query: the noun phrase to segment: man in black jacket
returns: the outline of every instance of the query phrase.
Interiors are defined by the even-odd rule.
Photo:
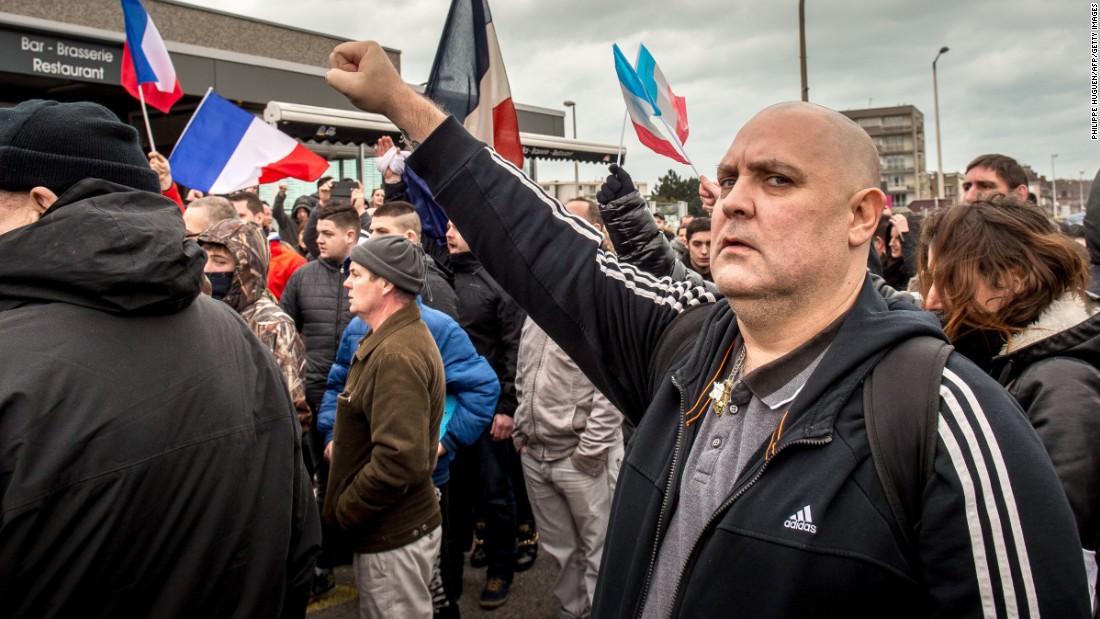
[[[1094,298],[1100,299],[1100,170],[1092,182],[1087,204],[1085,217],[1083,225],[1087,248],[1090,256],[1090,283],[1087,292]]]
[[[455,290],[458,303],[459,323],[468,334],[478,353],[485,357],[496,373],[502,388],[490,428],[472,445],[460,449],[452,466],[451,512],[455,523],[454,552],[462,552],[468,547],[472,525],[471,516],[476,510],[485,520],[483,540],[487,563],[486,584],[478,603],[485,608],[497,608],[507,600],[517,561],[517,518],[533,522],[521,474],[516,485],[516,455],[511,439],[514,424],[513,417],[518,404],[515,388],[515,378],[519,341],[525,315],[519,307],[482,268],[456,228],[449,226],[446,238],[455,276]]]
[[[305,346],[307,363],[305,378],[306,400],[315,418],[318,414],[326,387],[328,373],[335,358],[341,336],[351,319],[344,282],[343,266],[359,236],[359,217],[350,205],[328,204],[317,209],[317,222],[319,259],[311,261],[297,269],[290,277],[280,299],[283,310],[292,318]],[[328,478],[328,464],[323,457],[324,439],[313,424],[307,436],[313,471],[317,479],[317,499],[319,507],[323,505]],[[335,580],[331,570],[341,559],[332,536],[325,533],[324,552],[318,560],[318,579],[313,592],[320,595],[334,588]]]
[[[877,296],[866,275],[867,249],[886,196],[878,189],[878,154],[863,130],[837,112],[799,101],[767,108],[742,127],[718,169],[717,185],[704,180],[714,204],[712,274],[725,302],[715,303],[690,354],[651,378],[653,358],[663,335],[690,306],[717,300],[704,288],[642,274],[599,250],[600,236],[404,83],[379,45],[371,42],[341,44],[333,54],[327,80],[363,110],[385,114],[420,146],[406,162],[427,184],[486,269],[626,415],[639,422],[618,482],[592,616],[695,617],[735,614],[774,617],[865,616],[1088,617],[1090,605],[1075,523],[1050,461],[1017,405],[994,381],[957,354],[951,354],[941,379],[933,473],[923,488],[916,542],[912,547],[894,517],[872,460],[863,417],[862,381],[890,348],[916,337],[944,338],[931,316]]]
[[[317,510],[302,462],[296,416],[275,360],[228,306],[199,294],[204,261],[202,248],[184,237],[185,228],[176,204],[161,196],[156,175],[149,170],[135,130],[97,104],[29,101],[0,112],[0,400],[0,606],[9,617],[80,616],[111,617],[303,617],[319,539]]]

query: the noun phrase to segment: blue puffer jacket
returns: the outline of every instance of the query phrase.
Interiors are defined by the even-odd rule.
[[[437,344],[444,364],[446,383],[446,407],[440,441],[447,451],[438,461],[433,473],[433,482],[437,487],[449,481],[449,467],[458,447],[472,444],[488,426],[493,416],[501,389],[495,373],[485,358],[478,355],[465,331],[450,316],[426,306],[417,298],[422,317]],[[353,318],[344,331],[336,357],[328,376],[327,386],[316,422],[318,429],[325,437],[326,445],[333,440],[333,431],[336,411],[337,397],[344,389],[351,361],[361,338],[371,329],[361,318]]]

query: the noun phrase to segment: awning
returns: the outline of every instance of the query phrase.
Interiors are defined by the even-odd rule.
[[[544,135],[525,133],[520,132],[520,136],[525,158],[573,161],[608,164],[614,162],[618,154],[618,149],[614,146]],[[622,158],[625,162],[626,151],[624,147]]]
[[[369,147],[385,134],[398,140],[401,132],[383,115],[304,105],[285,102],[271,101],[267,105],[262,118],[284,132],[309,144],[364,145]],[[615,146],[575,140],[553,136],[520,132],[525,158],[598,163],[609,163],[615,160],[618,150]],[[335,152],[354,152],[350,150],[331,149]],[[622,155],[625,161],[625,148]]]

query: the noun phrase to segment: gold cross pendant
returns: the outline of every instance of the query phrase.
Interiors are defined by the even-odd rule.
[[[732,391],[731,381],[727,379],[726,381],[718,382],[714,382],[710,396],[714,403],[716,416],[721,416],[725,410],[729,402]]]

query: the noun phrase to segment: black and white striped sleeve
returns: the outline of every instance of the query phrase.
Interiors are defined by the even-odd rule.
[[[925,489],[919,549],[922,570],[936,617],[1089,617],[1089,599],[1075,522],[1051,462],[1019,406],[998,384],[961,356],[953,353],[943,374],[935,473]]]
[[[594,227],[571,213],[520,170],[471,137],[452,117],[439,127],[406,162],[426,183],[488,273],[574,361],[603,393],[621,410],[644,410],[648,397],[648,361],[664,328],[683,310],[695,304],[715,302],[717,294],[706,287],[654,276],[622,262],[599,247],[603,236]]]

